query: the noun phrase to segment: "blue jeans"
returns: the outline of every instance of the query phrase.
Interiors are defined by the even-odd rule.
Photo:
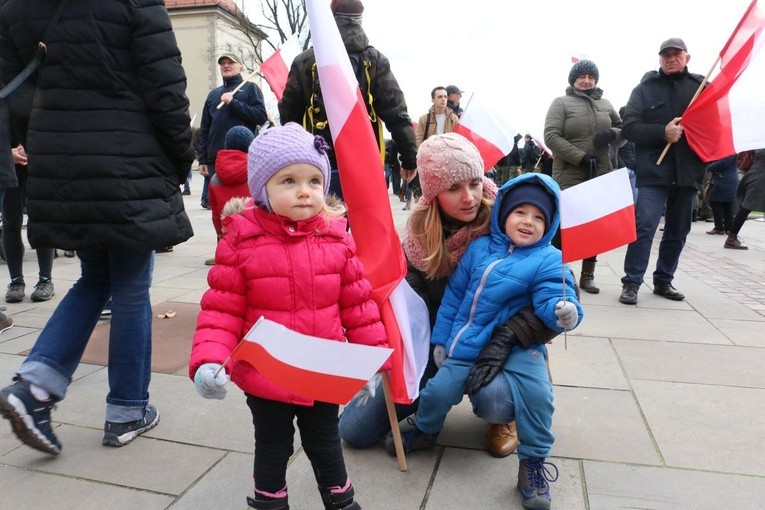
[[[621,280],[623,284],[629,283],[642,284],[649,260],[654,236],[663,212],[665,219],[664,230],[660,244],[656,266],[653,276],[653,282],[668,283],[672,282],[687,235],[691,228],[692,213],[697,192],[695,187],[640,186],[635,209],[637,238],[628,246],[624,262],[624,276]]]
[[[142,419],[149,397],[148,389],[151,375],[151,356],[152,340],[151,331],[152,313],[149,294],[154,260],[153,251],[113,251],[103,252],[81,250],[76,253],[81,261],[81,276],[62,300],[41,332],[29,355],[18,371],[20,376],[48,391],[57,399],[63,399],[91,335],[108,300],[112,296],[112,313],[109,342],[109,357],[108,374],[110,391],[107,396],[106,421],[125,422]]]
[[[208,163],[207,167],[208,169],[208,175],[204,177],[203,187],[202,191],[201,200],[201,206],[209,206],[209,193],[208,189],[211,181],[215,174],[215,163]]]

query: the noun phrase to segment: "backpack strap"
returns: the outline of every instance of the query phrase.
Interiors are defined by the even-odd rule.
[[[42,40],[38,43],[38,47],[33,57],[20,73],[9,82],[0,92],[0,99],[4,99],[14,91],[36,71],[41,64],[45,57],[47,52],[47,48],[45,41],[49,40],[66,5],[69,0],[62,0],[48,24]]]

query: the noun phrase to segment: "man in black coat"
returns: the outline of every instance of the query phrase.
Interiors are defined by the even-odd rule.
[[[7,83],[31,60],[41,39],[47,44],[47,55],[35,75],[9,97],[12,121],[17,132],[25,135],[28,158],[28,238],[33,248],[76,250],[81,262],[81,276],[58,305],[10,385],[0,390],[0,415],[9,420],[16,436],[30,447],[56,456],[62,450],[49,419],[55,403],[63,399],[106,301],[112,296],[112,316],[109,343],[109,382],[102,444],[121,447],[159,423],[159,412],[149,403],[152,339],[151,332],[152,312],[149,294],[152,276],[154,249],[179,244],[194,235],[179,192],[193,158],[185,74],[170,20],[162,0],[116,0],[108,2],[51,2],[47,0],[4,0],[0,5],[0,74]],[[66,5],[56,23],[51,22],[59,5]]]
[[[215,161],[218,150],[223,149],[226,134],[234,126],[244,126],[257,135],[259,127],[266,122],[267,116],[262,91],[256,84],[249,82],[244,85],[234,94],[233,90],[243,82],[242,72],[244,68],[235,54],[227,53],[217,58],[224,84],[210,91],[205,101],[197,143],[199,154],[199,172],[204,178],[201,206],[209,209],[208,192],[209,182],[215,174]],[[223,103],[222,107],[218,108],[219,103]]]
[[[637,239],[628,246],[624,262],[623,286],[619,301],[625,304],[636,304],[638,291],[648,265],[653,239],[662,215],[666,218],[653,279],[654,293],[671,300],[684,300],[684,295],[675,289],[672,282],[687,235],[691,227],[691,219],[698,188],[703,178],[706,166],[690,147],[683,133],[680,118],[703,81],[703,76],[689,73],[687,67],[690,57],[685,44],[680,38],[671,38],[661,44],[659,54],[660,70],[646,73],[638,86],[634,88],[625,109],[622,130],[623,136],[635,144],[635,167],[638,192],[636,207],[636,221]],[[657,164],[661,154],[667,144],[672,144],[661,162]]]

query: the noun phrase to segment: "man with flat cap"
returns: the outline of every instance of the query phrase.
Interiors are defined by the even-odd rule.
[[[463,91],[455,85],[450,85],[446,87],[447,95],[447,107],[453,111],[458,117],[461,117],[464,110],[460,107],[460,102]]]
[[[242,83],[243,78],[241,74],[244,68],[239,58],[235,54],[227,53],[220,56],[217,61],[224,84],[212,90],[205,101],[203,109],[200,129],[198,133],[197,148],[199,155],[199,172],[205,179],[201,201],[202,207],[209,208],[208,191],[209,182],[215,173],[215,160],[218,150],[223,148],[226,133],[234,126],[245,126],[256,134],[259,126],[266,122],[267,118],[262,91],[256,84],[249,82],[234,94],[234,89]],[[218,110],[219,103],[223,103],[222,107]]]
[[[621,134],[635,145],[635,171],[639,192],[635,208],[637,239],[628,246],[624,262],[623,286],[619,301],[625,304],[636,304],[638,292],[648,265],[653,239],[662,215],[665,219],[655,270],[652,275],[653,293],[671,300],[679,301],[685,298],[672,284],[682,250],[691,227],[692,212],[698,190],[703,178],[706,166],[688,144],[680,120],[692,98],[703,82],[703,77],[689,72],[687,66],[690,59],[685,43],[680,38],[670,38],[662,43],[659,50],[660,70],[647,72],[632,92],[625,109]],[[660,164],[656,164],[664,148],[669,142],[670,148]]]

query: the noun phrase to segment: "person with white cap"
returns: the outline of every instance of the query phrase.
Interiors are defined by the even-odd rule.
[[[205,177],[200,205],[209,209],[208,190],[209,183],[215,173],[215,164],[217,152],[224,147],[225,136],[233,126],[244,126],[257,135],[259,127],[267,121],[267,114],[261,89],[255,83],[247,82],[236,93],[232,92],[243,83],[242,73],[244,68],[239,57],[232,53],[226,53],[219,56],[217,61],[224,84],[215,88],[208,95],[204,103],[197,141],[198,159],[199,163],[198,172]],[[223,102],[223,107],[217,107]]]
[[[689,72],[687,66],[691,58],[683,39],[669,38],[660,45],[659,54],[660,70],[647,72],[633,90],[625,108],[621,135],[635,143],[635,161],[636,183],[639,190],[635,207],[637,239],[628,246],[624,261],[624,275],[621,279],[622,289],[619,301],[624,304],[637,304],[639,289],[643,282],[651,253],[651,248],[661,217],[664,216],[664,227],[653,277],[653,293],[670,300],[679,301],[685,298],[672,284],[686,238],[691,229],[692,213],[707,166],[691,148],[683,134],[681,117],[704,80],[703,76]],[[669,150],[658,164],[666,144],[671,144]]]

